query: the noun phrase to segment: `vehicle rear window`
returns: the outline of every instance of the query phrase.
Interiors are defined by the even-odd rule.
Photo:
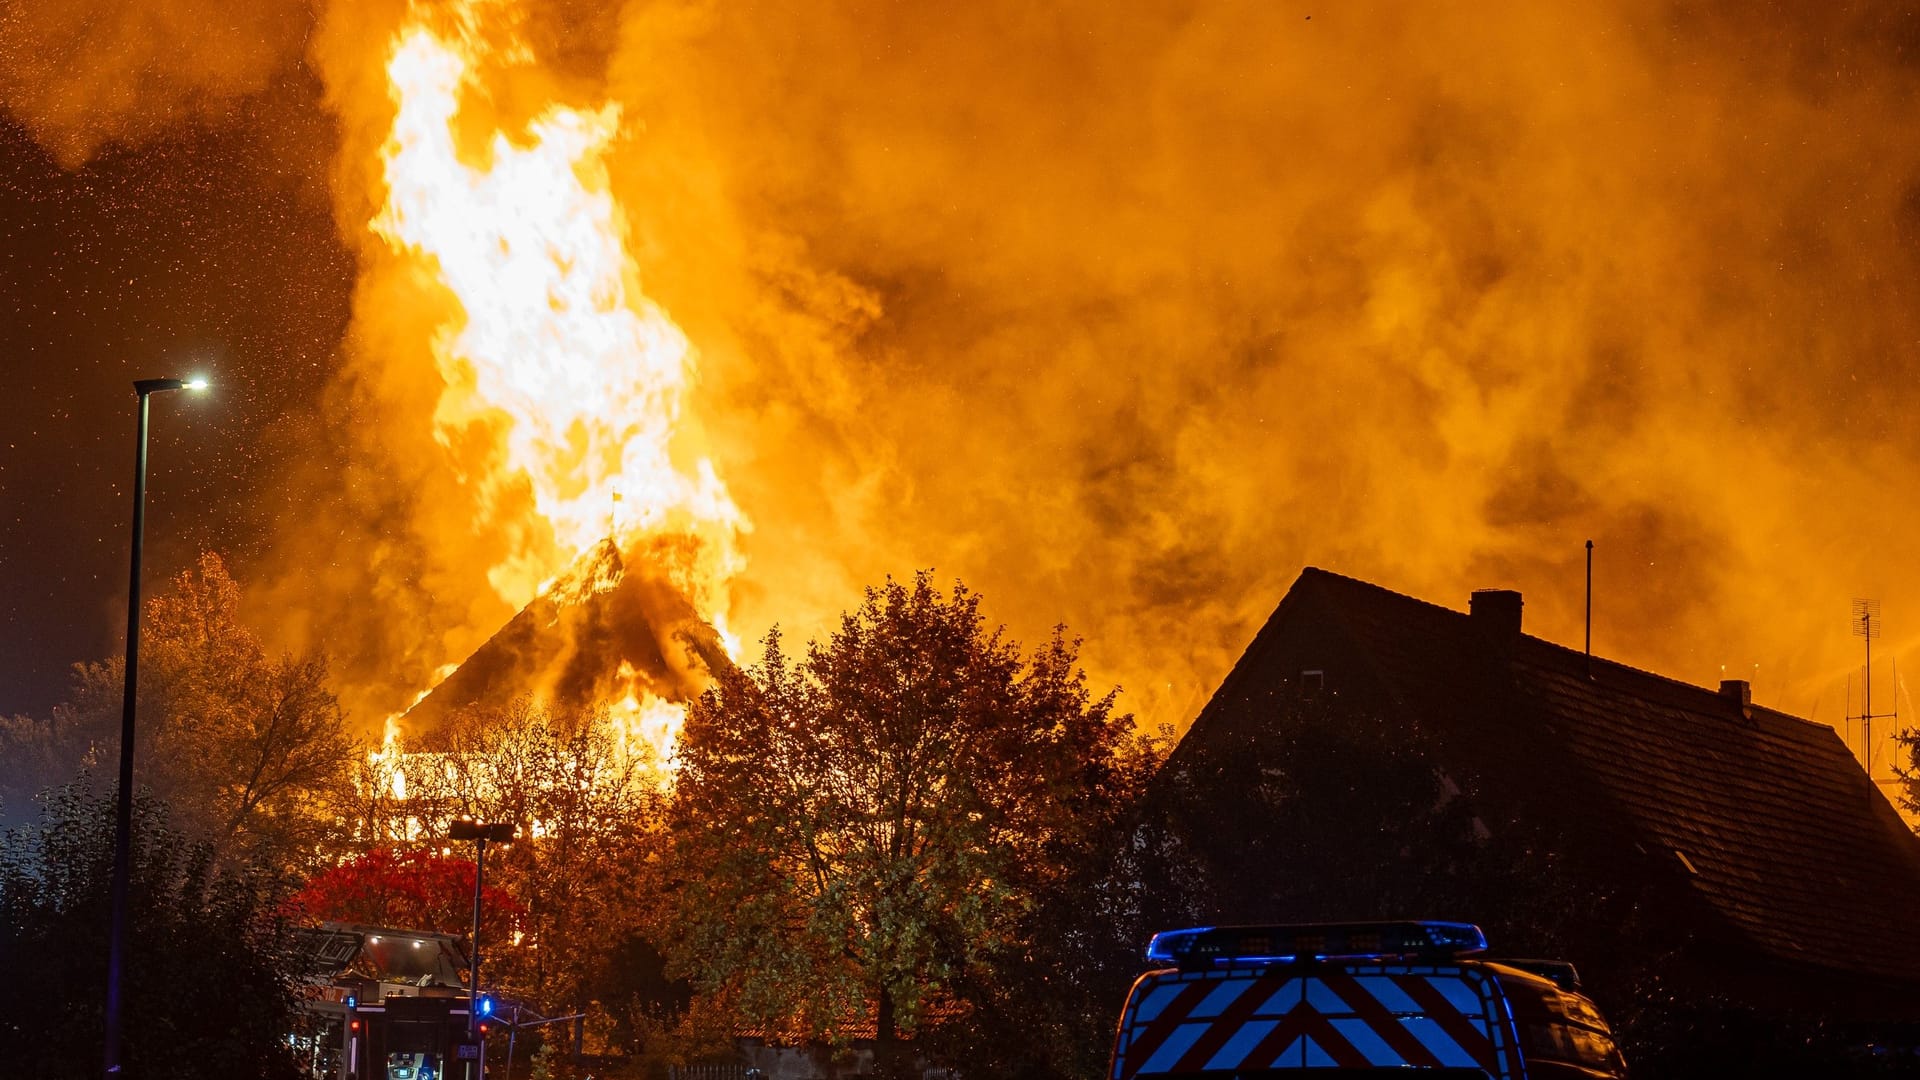
[[[1607,1033],[1563,1022],[1531,1020],[1519,1022],[1520,1036],[1526,1057],[1530,1060],[1550,1060],[1571,1063],[1603,1070],[1611,1068],[1617,1059],[1617,1049],[1613,1040]]]

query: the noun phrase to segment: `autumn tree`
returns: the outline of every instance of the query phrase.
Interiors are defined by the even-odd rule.
[[[25,824],[37,819],[35,798],[75,778],[82,770],[97,764],[98,753],[84,733],[75,731],[51,718],[20,715],[0,716],[0,761],[6,764],[0,771],[0,824]]]
[[[611,989],[623,982],[616,958],[633,953],[637,939],[656,933],[654,852],[661,846],[661,778],[648,752],[627,746],[605,710],[560,711],[524,698],[502,709],[471,709],[455,715],[443,730],[403,741],[367,765],[357,830],[375,843],[404,851],[441,850],[453,820],[462,816],[517,825],[518,839],[510,845],[489,848],[486,875],[521,909],[513,922],[518,942],[489,931],[486,965],[491,981],[556,1010],[592,1011],[596,1000],[609,1010],[620,1005]]]
[[[170,806],[175,823],[226,853],[259,852],[284,863],[306,862],[329,832],[355,756],[338,701],[328,688],[326,664],[319,657],[272,656],[239,618],[240,590],[218,555],[207,553],[146,604],[140,672],[137,778]],[[116,658],[77,666],[73,696],[44,723],[20,717],[0,725],[0,747],[12,759],[37,765],[12,776],[11,802],[19,803],[29,788],[57,785],[83,769],[109,774],[117,761],[125,663]]]
[[[1060,632],[1029,654],[984,620],[978,596],[959,583],[945,596],[923,572],[909,584],[889,579],[799,661],[789,658],[776,631],[751,669],[725,671],[690,711],[682,737],[672,807],[678,934],[673,955],[706,997],[723,1001],[743,1019],[796,1038],[843,1039],[872,1017],[883,1061],[894,1061],[898,1036],[992,1004],[996,972],[1028,964],[1038,910],[1075,875],[1137,790],[1152,755],[1110,693],[1095,698],[1077,664],[1077,643]]]
[[[1900,803],[1909,815],[1920,815],[1920,729],[1906,729],[1897,733],[1896,740],[1908,759],[1904,767],[1896,762],[1895,770],[1901,785]]]

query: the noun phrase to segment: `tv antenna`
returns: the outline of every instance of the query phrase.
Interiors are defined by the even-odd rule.
[[[1897,694],[1893,713],[1874,714],[1871,703],[1871,655],[1872,641],[1881,635],[1880,603],[1877,599],[1854,598],[1850,621],[1852,635],[1864,638],[1865,662],[1863,669],[1863,694],[1862,713],[1847,717],[1848,721],[1859,720],[1862,726],[1862,761],[1870,779],[1873,772],[1875,748],[1872,737],[1872,724],[1875,719],[1889,719],[1897,722]]]

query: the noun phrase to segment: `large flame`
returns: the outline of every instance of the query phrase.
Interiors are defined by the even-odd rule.
[[[694,357],[686,337],[662,309],[642,292],[621,207],[611,193],[602,155],[621,127],[617,102],[586,110],[552,104],[519,131],[497,130],[475,141],[462,105],[489,102],[478,72],[531,62],[531,53],[499,16],[512,11],[491,0],[465,0],[430,12],[417,4],[395,39],[386,69],[396,112],[382,155],[386,202],[370,225],[398,254],[418,258],[458,302],[458,318],[441,326],[431,345],[444,386],[434,414],[435,439],[452,454],[484,522],[511,537],[511,549],[485,571],[493,591],[516,608],[550,587],[586,552],[610,537],[624,550],[644,546],[653,572],[664,575],[723,636],[729,585],[743,565],[736,540],[746,523],[707,458],[678,463],[673,449]],[[646,745],[669,754],[680,710],[638,690],[612,705],[625,717],[648,716]]]
[[[387,199],[371,227],[397,251],[423,256],[460,305],[461,321],[444,327],[432,346],[445,386],[435,414],[436,436],[448,448],[480,435],[495,450],[469,479],[486,514],[503,514],[521,488],[530,491],[535,514],[518,533],[518,549],[488,571],[488,580],[505,601],[522,605],[580,555],[610,534],[624,541],[663,533],[696,537],[701,543],[674,547],[682,562],[670,568],[700,610],[716,617],[724,612],[725,587],[741,566],[734,539],[744,520],[706,458],[680,469],[670,452],[693,359],[685,334],[643,292],[625,243],[626,219],[611,193],[601,154],[619,129],[620,109],[614,102],[590,111],[552,105],[514,137],[497,129],[469,161],[456,133],[463,94],[486,95],[474,80],[478,62],[500,52],[472,28],[491,4],[476,0],[456,6],[453,31],[436,30],[419,14],[396,37],[387,71],[397,110],[383,157]],[[504,59],[525,59],[524,47],[515,42]]]

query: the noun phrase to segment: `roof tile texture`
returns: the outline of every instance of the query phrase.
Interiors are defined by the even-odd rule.
[[[1325,571],[1308,569],[1295,587],[1321,616],[1336,622],[1400,700],[1476,773],[1520,791],[1534,811],[1603,828],[1654,860],[1670,859],[1673,871],[1733,933],[1775,959],[1899,979],[1920,979],[1920,935],[1911,932],[1920,890],[1920,845],[1831,728],[1724,697],[1716,690],[1681,683],[1533,638],[1490,635],[1470,616]]]

